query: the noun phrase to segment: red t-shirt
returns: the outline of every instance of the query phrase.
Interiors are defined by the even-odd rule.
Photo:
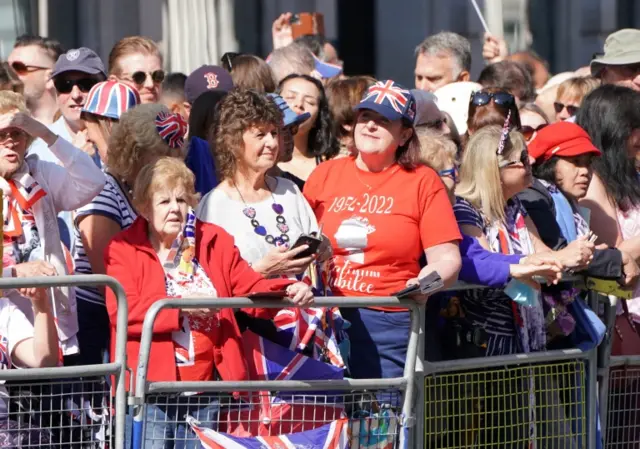
[[[438,175],[430,168],[421,166],[412,171],[407,171],[395,164],[379,174],[357,169],[354,158],[341,158],[322,163],[314,170],[305,184],[304,194],[314,211],[319,223],[323,224],[323,233],[330,238],[334,251],[331,286],[333,293],[339,296],[385,296],[405,288],[407,280],[416,277],[420,270],[420,259],[425,249],[439,244],[460,240],[461,236],[447,193]]]

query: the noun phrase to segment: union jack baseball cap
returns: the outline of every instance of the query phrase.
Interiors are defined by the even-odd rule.
[[[220,66],[210,65],[203,65],[191,73],[187,78],[184,88],[186,100],[191,104],[203,93],[210,90],[215,90],[227,92],[233,89],[234,85],[230,73]]]
[[[377,82],[368,88],[359,104],[354,109],[356,110],[367,109],[375,111],[390,120],[404,119],[413,125],[416,115],[416,104],[415,99],[410,91],[399,84],[391,80],[384,80]]]
[[[141,103],[140,96],[137,90],[127,84],[116,81],[110,80],[95,84],[89,92],[82,111],[109,118],[119,120],[121,115],[128,110]]]

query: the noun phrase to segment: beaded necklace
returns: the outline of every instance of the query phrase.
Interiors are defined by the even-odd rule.
[[[283,215],[284,213],[284,207],[280,204],[275,202],[275,199],[271,190],[265,179],[265,183],[270,193],[273,202],[271,208],[276,214],[276,226],[281,235],[275,238],[272,234],[269,234],[264,226],[260,224],[256,217],[257,212],[254,207],[249,206],[244,199],[235,182],[233,184],[244,205],[243,214],[248,218],[249,218],[256,234],[265,238],[266,242],[273,245],[278,246],[286,245],[290,239],[288,235],[289,228]]]

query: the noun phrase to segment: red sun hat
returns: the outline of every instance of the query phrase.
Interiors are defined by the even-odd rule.
[[[535,136],[529,143],[527,148],[530,156],[534,157],[537,163],[545,162],[554,156],[565,157],[570,157],[590,153],[600,157],[601,151],[595,147],[586,131],[575,123],[560,121],[545,127],[536,132]]]

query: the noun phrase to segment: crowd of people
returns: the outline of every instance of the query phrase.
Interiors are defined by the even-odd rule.
[[[111,50],[107,67],[93,50],[83,47],[66,51],[51,37],[21,36],[0,69],[0,180],[3,196],[3,278],[107,273],[124,285],[129,310],[127,352],[129,366],[136,372],[144,316],[153,303],[166,297],[230,297],[269,292],[284,299],[282,308],[313,308],[314,296],[379,297],[392,295],[436,272],[445,288],[461,280],[488,288],[424,295],[419,290],[410,297],[427,306],[426,356],[430,361],[536,352],[579,345],[572,304],[585,300],[583,293],[561,279],[564,273],[579,273],[616,282],[635,293],[618,314],[635,325],[625,341],[640,353],[640,268],[640,30],[623,29],[607,37],[603,53],[577,71],[550,76],[546,62],[530,51],[510,54],[503,39],[486,35],[482,55],[487,63],[475,83],[471,81],[471,47],[467,39],[449,31],[430,36],[416,48],[415,89],[366,75],[346,76],[334,46],[318,34],[293,39],[287,13],[273,23],[274,51],[266,57],[227,52],[218,65],[203,65],[189,74],[165,73],[158,44],[142,36],[123,37]],[[4,290],[0,306],[1,361],[3,369],[104,363],[112,357],[118,304],[113,294],[100,287]],[[150,381],[249,380],[241,339],[245,330],[272,336],[277,309],[163,310],[155,321],[148,375]],[[341,354],[350,378],[402,377],[410,325],[407,310],[385,307],[341,309],[350,350]],[[186,396],[170,404],[148,406],[148,413],[165,416],[166,423],[146,427],[153,443],[185,433]],[[205,425],[221,404],[203,402],[188,411]],[[11,446],[34,436],[17,430],[4,435]],[[12,405],[0,400],[0,415]]]

